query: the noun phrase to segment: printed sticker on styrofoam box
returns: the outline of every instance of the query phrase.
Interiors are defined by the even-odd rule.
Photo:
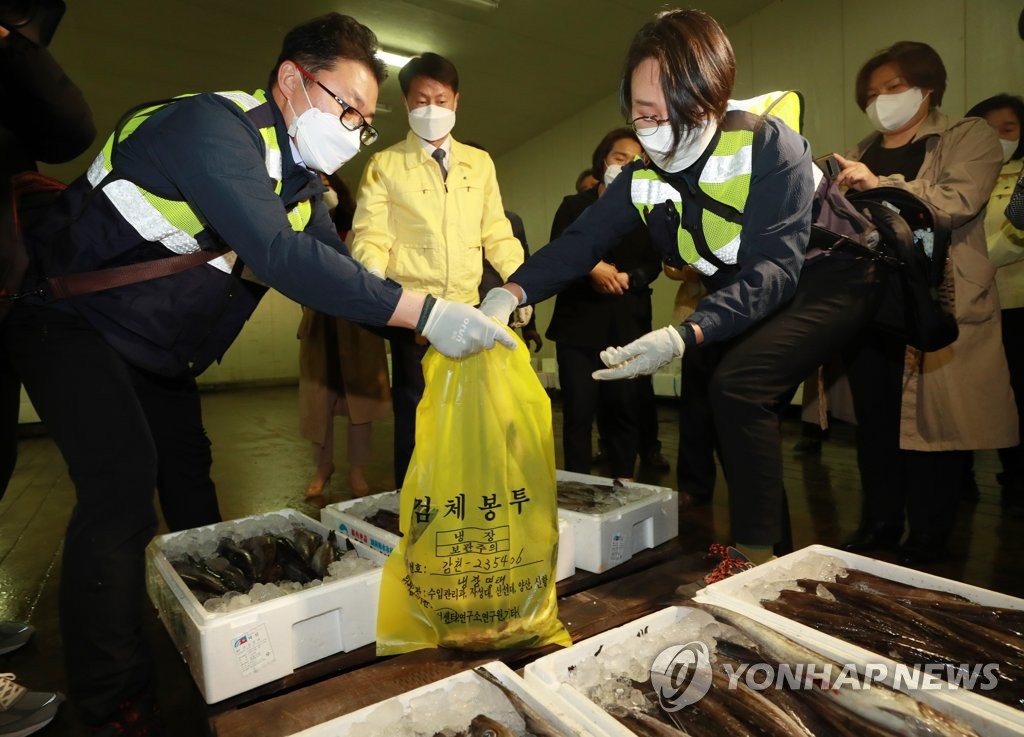
[[[276,660],[267,630],[266,624],[259,624],[253,629],[236,636],[233,642],[233,649],[243,676],[250,676]]]
[[[610,546],[610,559],[614,561],[620,560],[624,557],[625,549],[625,543],[623,535],[619,533],[615,533],[612,538]]]

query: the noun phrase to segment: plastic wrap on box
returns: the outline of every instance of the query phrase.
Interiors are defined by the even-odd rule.
[[[380,568],[229,612],[215,613],[206,610],[182,580],[164,554],[163,549],[169,540],[189,532],[183,531],[155,538],[146,550],[147,591],[168,632],[188,666],[206,702],[214,703],[290,674],[297,668],[336,653],[350,651],[375,641],[377,606],[381,577]],[[324,538],[329,530],[314,520],[291,509],[285,509],[275,513],[244,518],[253,521],[279,514],[292,523],[315,531]],[[212,530],[230,527],[236,520],[197,529]],[[373,560],[366,552],[360,552],[361,557]]]
[[[750,593],[769,582],[789,579],[788,571],[816,555],[830,556],[842,560],[847,567],[905,584],[957,594],[977,603],[1003,608],[1024,609],[1024,599],[1018,598],[822,545],[812,545],[707,586],[694,599],[719,605],[755,619],[780,633],[837,662],[855,664],[862,674],[867,663],[884,667],[889,675],[888,684],[892,685],[897,663],[889,658],[827,634],[765,609],[752,601]],[[913,691],[913,696],[924,703],[960,718],[973,726],[985,737],[1001,737],[1007,735],[1024,735],[1024,712],[988,698],[980,693],[961,688],[919,688]],[[926,676],[933,684],[939,683]]]
[[[518,718],[504,694],[497,688],[470,670],[460,673],[298,732],[291,737],[369,737],[373,735],[409,734],[403,728],[414,729],[417,734],[464,732],[473,718],[482,713],[508,726]],[[601,734],[584,729],[570,718],[571,710],[556,697],[527,683],[501,662],[496,661],[483,666],[503,684],[520,697],[560,734],[569,737],[605,737]]]
[[[627,561],[637,552],[654,547],[678,536],[678,493],[668,488],[630,482],[624,482],[623,487],[650,493],[640,500],[604,513],[592,514],[559,508],[559,517],[571,523],[574,529],[575,566],[588,572],[601,573]],[[558,470],[555,479],[594,485],[612,485],[613,479]]]

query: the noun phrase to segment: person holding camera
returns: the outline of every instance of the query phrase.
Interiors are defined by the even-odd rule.
[[[12,178],[19,173],[37,170],[37,162],[63,163],[86,151],[96,137],[91,111],[81,92],[46,48],[65,9],[62,0],[0,1],[0,260],[5,280],[21,249],[13,207]],[[64,697],[54,692],[33,692],[16,683],[12,673],[0,675],[0,735],[29,735],[45,727],[54,718]],[[0,352],[0,495],[1,499],[16,464],[21,385],[16,373]],[[35,630],[25,622],[0,621],[0,655],[24,646]]]

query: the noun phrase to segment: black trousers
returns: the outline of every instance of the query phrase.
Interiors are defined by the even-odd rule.
[[[710,407],[729,492],[729,508],[733,540],[742,544],[763,546],[783,544],[789,530],[783,477],[779,411],[785,398],[808,374],[859,335],[877,308],[881,285],[873,262],[836,256],[818,258],[804,265],[794,298],[781,309],[736,338],[721,345],[694,349],[695,354],[712,349],[704,358],[710,362],[710,374],[687,370],[689,356],[684,356],[681,395],[699,404],[703,395]]]
[[[971,455],[971,451],[936,451],[926,452],[901,449],[899,440],[905,346],[901,338],[872,329],[847,350],[847,371],[857,420],[856,443],[862,490],[861,527],[866,528],[886,528],[895,533],[902,531],[906,523],[915,542],[938,546],[943,545],[954,523]]]
[[[592,456],[592,428],[599,411],[602,417],[600,429],[609,463],[609,473],[615,478],[632,478],[635,473],[638,444],[637,436],[640,390],[640,380],[598,381],[592,378],[592,372],[605,367],[599,356],[602,349],[572,346],[559,342],[556,346],[560,388],[563,406],[563,447],[566,470],[581,473],[590,473]]]
[[[157,528],[152,496],[158,485],[164,512],[171,529],[217,522],[220,518],[210,474],[210,444],[203,428],[198,391],[191,377],[173,380],[156,377],[129,365],[82,317],[58,310],[20,305],[9,315],[0,332],[4,353],[24,382],[31,400],[66,461],[76,492],[76,502],[65,538],[60,587],[60,617],[70,696],[89,721],[102,722],[126,699],[148,686],[152,665],[142,634],[142,610],[144,595],[144,549]]]
[[[388,332],[392,361],[392,398],[394,418],[394,468],[396,487],[401,488],[410,462],[415,443],[416,411],[425,389],[422,361],[430,345],[415,342],[416,334],[411,330],[394,329]]]
[[[1024,438],[1024,308],[1004,309],[1001,314],[1002,320],[1002,336],[1020,424],[1021,437]],[[1009,448],[999,449],[998,453],[1003,469],[1003,487],[1012,487],[1018,493],[1024,492],[1024,443]]]

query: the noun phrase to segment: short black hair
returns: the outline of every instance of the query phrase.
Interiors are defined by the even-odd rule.
[[[646,59],[653,59],[660,67],[662,88],[674,132],[674,144],[678,145],[685,129],[700,125],[710,118],[720,121],[724,118],[735,80],[735,58],[732,46],[718,22],[708,14],[697,10],[674,10],[660,13],[636,33],[627,53],[620,86],[620,108],[626,118],[630,116],[632,97],[631,77],[635,69]]]
[[[582,186],[585,179],[589,177],[596,179],[593,172],[589,167],[581,172],[578,176],[576,180],[575,186],[577,193],[584,191],[587,189]]]
[[[1009,109],[1015,114],[1022,129],[1024,129],[1024,100],[1020,96],[1001,93],[981,101],[968,110],[964,117],[985,117],[988,113],[998,110]],[[1011,156],[1011,160],[1024,159],[1024,138],[1022,138]]]
[[[867,109],[868,86],[871,74],[880,67],[887,64],[893,64],[898,67],[903,77],[910,86],[932,90],[929,100],[929,109],[941,105],[947,82],[947,73],[941,58],[937,52],[925,42],[901,41],[878,52],[867,61],[858,72],[855,85],[856,102],[862,111]]]
[[[313,75],[324,69],[332,69],[340,58],[364,64],[373,74],[378,84],[382,83],[387,75],[386,64],[376,57],[378,42],[374,33],[368,28],[349,16],[333,12],[312,19],[290,30],[285,36],[279,57],[269,77],[268,90],[276,85],[279,68],[284,61],[296,62]]]
[[[459,77],[456,67],[449,60],[433,52],[427,52],[410,60],[399,72],[399,81],[403,96],[407,96],[413,79],[420,76],[425,76],[451,88],[456,94],[459,90]]]
[[[603,179],[606,168],[605,159],[619,140],[628,139],[640,144],[639,140],[635,132],[631,128],[621,127],[612,130],[605,136],[595,149],[592,155],[592,167],[587,171],[600,183]]]

